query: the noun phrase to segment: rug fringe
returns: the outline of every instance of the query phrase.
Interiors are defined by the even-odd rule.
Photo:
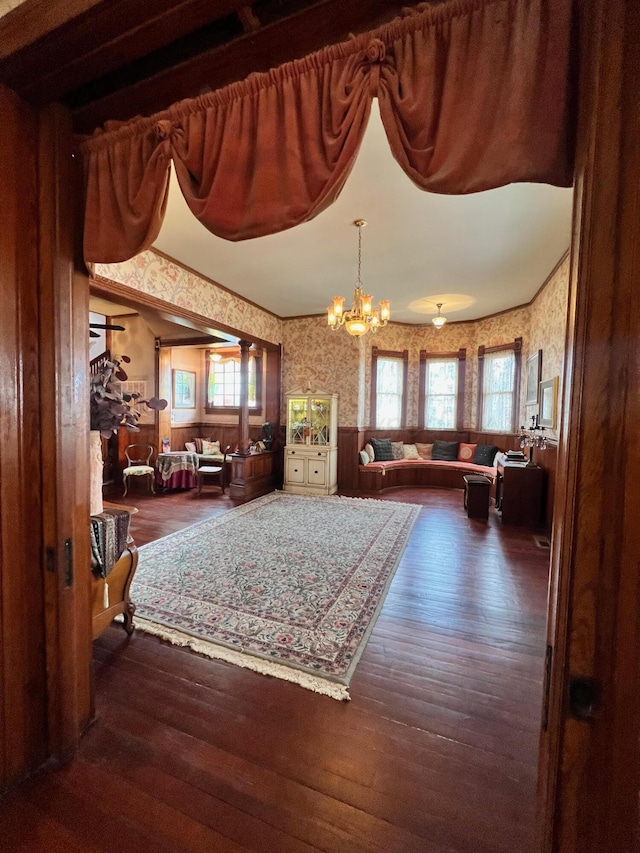
[[[328,680],[308,673],[219,645],[140,617],[135,617],[134,624],[138,630],[154,635],[174,645],[188,647],[194,651],[213,659],[219,659],[237,666],[294,683],[304,688],[340,701],[349,701],[350,697],[346,686]]]

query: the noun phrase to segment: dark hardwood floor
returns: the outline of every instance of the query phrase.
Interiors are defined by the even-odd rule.
[[[196,655],[138,632],[128,639],[120,626],[112,626],[94,643],[96,722],[87,733],[75,758],[60,770],[44,775],[12,793],[0,808],[0,848],[4,851],[192,851],[259,851],[263,853],[383,853],[534,853],[535,795],[549,552],[537,548],[530,532],[503,527],[492,509],[489,523],[466,519],[460,490],[398,489],[381,498],[419,503],[423,507],[377,623],[351,681],[351,702],[341,703],[291,684]],[[231,507],[233,502],[210,491],[197,498],[194,492],[147,496],[138,489],[124,501],[139,507],[131,532],[139,545]]]

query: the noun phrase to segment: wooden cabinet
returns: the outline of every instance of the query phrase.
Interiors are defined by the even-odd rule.
[[[508,462],[504,461],[498,463],[497,470],[498,474],[496,488],[496,507],[501,514],[503,524],[533,528],[538,528],[544,526],[543,510],[544,470],[538,466],[528,467],[526,463]]]
[[[231,454],[231,477],[229,485],[229,494],[231,498],[238,500],[250,500],[254,498],[271,492],[276,486],[275,455],[273,451],[265,451],[261,453],[247,455]]]
[[[285,447],[285,491],[297,493],[309,493],[332,494],[337,491],[337,448],[329,448]]]
[[[286,395],[287,411],[286,439],[284,465],[284,491],[302,494],[334,494],[337,490],[337,395],[319,391],[313,392],[299,390]]]

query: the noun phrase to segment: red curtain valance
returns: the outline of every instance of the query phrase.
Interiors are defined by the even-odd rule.
[[[394,158],[415,184],[424,190],[452,194],[476,192],[518,181],[534,181],[569,187],[574,175],[570,91],[571,0],[454,0],[437,7],[419,7],[384,27],[196,99],[181,101],[162,113],[123,124],[111,123],[82,144],[86,174],[85,260],[105,263],[125,260],[150,246],[159,233],[166,204],[170,162],[174,163],[180,187],[192,212],[212,233],[233,241],[272,234],[312,218],[336,200],[354,163],[367,123],[373,97],[378,97],[382,119]]]

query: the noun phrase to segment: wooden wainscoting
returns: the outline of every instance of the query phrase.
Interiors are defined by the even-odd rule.
[[[361,447],[361,430],[356,427],[343,427],[338,429],[338,456],[337,460],[338,470],[338,491],[352,491],[358,489],[358,452]]]
[[[170,449],[173,451],[181,451],[185,450],[185,443],[193,441],[194,437],[208,437],[209,434],[202,431],[202,425],[198,423],[188,424],[189,425],[172,426],[170,432]]]
[[[172,427],[170,437],[171,449],[177,451],[185,449],[185,443],[193,441],[194,437],[206,438],[215,441],[220,441],[221,449],[229,445],[233,451],[238,443],[240,437],[239,424],[221,424],[210,422],[200,422]],[[249,433],[252,441],[259,441],[262,437],[262,424],[250,424]],[[279,433],[276,429],[275,436]]]

